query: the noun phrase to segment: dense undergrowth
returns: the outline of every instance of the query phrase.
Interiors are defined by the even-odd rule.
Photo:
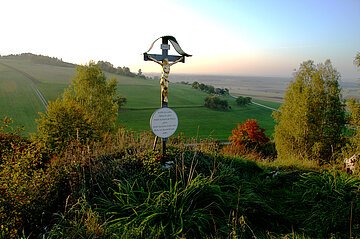
[[[178,139],[170,140],[166,157],[161,157],[159,150],[152,151],[153,137],[149,134],[137,134],[120,130],[115,134],[109,135],[100,142],[83,145],[77,142],[71,142],[61,155],[56,156],[48,153],[40,145],[10,134],[1,134],[0,163],[0,238],[343,238],[360,238],[360,181],[358,177],[348,175],[338,170],[311,169],[292,167],[283,168],[269,163],[258,163],[237,157],[225,156],[215,142],[205,142],[189,147],[184,144],[186,140]]]

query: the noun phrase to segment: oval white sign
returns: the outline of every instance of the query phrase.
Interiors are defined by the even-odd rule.
[[[152,115],[150,121],[150,126],[152,130],[153,133],[157,136],[163,138],[167,138],[174,134],[178,126],[178,119],[177,115],[172,109],[168,108],[163,108],[156,110]]]

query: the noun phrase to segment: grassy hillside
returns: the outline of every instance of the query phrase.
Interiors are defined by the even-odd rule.
[[[14,119],[17,125],[25,126],[26,132],[33,132],[37,129],[34,119],[38,117],[38,112],[46,110],[34,89],[38,89],[47,101],[55,100],[67,86],[75,74],[75,67],[70,65],[56,65],[35,61],[31,58],[8,58],[0,57],[0,64],[0,117],[8,116]],[[228,97],[227,99],[232,108],[228,111],[215,111],[203,107],[206,93],[191,88],[191,86],[177,83],[171,83],[169,91],[169,106],[177,112],[179,120],[179,126],[176,134],[181,133],[188,137],[211,137],[225,141],[236,124],[250,118],[254,118],[258,120],[261,126],[265,128],[268,135],[272,135],[274,123],[269,110],[253,105],[241,108],[235,105],[235,99]],[[118,124],[137,131],[150,130],[149,120],[154,110],[160,107],[160,92],[159,81],[115,75],[106,73],[108,78],[116,77],[118,83],[117,94],[127,97],[127,104],[119,113]],[[277,107],[278,103],[261,102],[261,103]]]
[[[226,97],[231,107],[230,111],[221,111],[211,110],[204,107],[204,99],[208,94],[191,88],[191,86],[177,83],[170,84],[169,89],[169,107],[173,108],[177,114],[179,119],[179,125],[176,134],[181,133],[188,137],[194,137],[205,138],[210,137],[222,140],[226,140],[237,123],[244,121],[249,118],[254,118],[258,120],[261,126],[266,129],[266,133],[271,136],[273,132],[274,122],[271,116],[272,111],[255,105],[251,105],[244,107],[238,107],[235,103],[235,99],[231,97]],[[128,101],[124,108],[119,113],[118,123],[122,126],[136,130],[150,130],[149,121],[154,110],[160,107],[160,89],[158,80],[151,80],[128,78],[123,78],[119,79],[117,75],[118,81],[118,93],[126,97]],[[280,103],[275,103],[263,101],[258,101],[272,107],[279,107]]]
[[[30,132],[35,130],[34,120],[36,117],[36,112],[44,110],[44,107],[35,92],[33,88],[33,84],[30,80],[20,73],[12,70],[5,66],[0,64],[0,119],[6,116],[17,120],[18,125],[24,126]]]

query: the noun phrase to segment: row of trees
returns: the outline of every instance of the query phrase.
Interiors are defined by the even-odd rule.
[[[196,81],[192,83],[192,88],[197,89],[198,89],[205,92],[210,94],[225,95],[229,95],[229,89],[225,88],[215,88],[215,87],[211,85],[207,85]]]
[[[129,67],[113,67],[115,66],[111,63],[106,61],[98,61],[97,64],[103,72],[104,71],[111,73],[125,76],[134,77],[136,76],[142,78],[146,78],[145,74],[144,76],[141,69],[139,69],[137,74],[136,74],[132,72],[131,71]]]
[[[205,98],[205,107],[213,109],[226,110],[230,108],[230,107],[227,100],[223,99],[222,99],[218,96],[214,95],[210,95]],[[236,104],[239,106],[244,106],[250,104],[252,99],[251,97],[246,97],[239,96],[236,100]]]

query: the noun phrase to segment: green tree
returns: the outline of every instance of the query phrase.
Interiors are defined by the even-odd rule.
[[[350,128],[353,132],[353,134],[351,138],[350,137],[350,142],[351,154],[360,154],[360,101],[355,99],[350,99],[348,102],[348,106],[350,113],[350,118],[349,122]]]
[[[60,152],[65,147],[68,142],[76,139],[80,142],[85,142],[100,138],[105,133],[114,129],[117,117],[118,109],[118,98],[116,96],[116,83],[115,79],[108,81],[98,65],[91,61],[88,65],[78,67],[76,74],[70,85],[64,92],[62,97],[53,102],[50,102],[46,113],[40,113],[40,117],[37,121],[38,125],[38,130],[36,139],[45,144],[50,151]]]
[[[134,77],[135,75],[135,74],[131,72],[129,67],[125,67],[125,65],[122,69],[125,76]]]
[[[144,77],[144,76],[141,69],[138,69],[138,71],[137,76],[140,77]]]
[[[78,67],[76,74],[69,87],[65,91],[63,95],[63,101],[71,101],[73,100],[80,104],[84,111],[89,122],[96,133],[100,134],[114,129],[117,117],[118,105],[115,101],[116,95],[116,81],[114,78],[109,81],[107,81],[105,76],[99,67],[93,62],[91,62],[87,65]]]
[[[352,137],[350,139],[350,148],[348,148],[348,153],[354,154],[360,154],[360,100],[352,98],[348,100],[347,104],[350,114],[349,121],[350,129],[353,133]],[[358,52],[355,57],[354,64],[356,66],[360,69],[360,52]]]
[[[200,82],[198,88],[202,91],[204,91],[206,86],[205,84],[201,83]]]
[[[127,102],[127,101],[126,97],[124,97],[119,95],[115,97],[114,101],[118,104],[119,108],[123,107]]]
[[[192,88],[197,89],[199,88],[199,83],[196,81],[192,83]]]
[[[116,68],[114,68],[113,64],[109,63],[111,62],[103,61],[98,61],[97,64],[100,68],[102,71],[106,71],[110,73],[116,73]]]
[[[215,92],[215,87],[210,85],[205,85],[205,90],[204,91],[210,94],[214,94]]]
[[[89,119],[83,107],[74,100],[69,100],[65,101],[61,99],[57,99],[57,100],[49,103],[46,113],[39,113],[41,117],[37,120],[38,124],[37,126],[38,132],[36,136],[38,140],[44,144],[49,151],[55,152],[59,152],[71,141],[78,140],[81,144],[96,138],[96,135]]]
[[[315,159],[322,163],[330,160],[332,155],[340,149],[342,144],[342,133],[345,127],[345,109],[341,94],[341,90],[339,85],[340,75],[333,67],[329,59],[323,64],[315,65],[313,61],[307,61],[302,63],[299,70],[295,73],[293,82],[291,82],[285,94],[285,99],[284,103],[280,108],[280,112],[275,112],[274,117],[276,122],[274,138],[279,157],[282,158],[294,156],[300,158]]]
[[[250,97],[246,97],[241,96],[237,97],[236,101],[237,105],[242,106],[244,106],[251,103],[252,98]]]
[[[360,52],[358,52],[355,57],[354,62],[355,65],[360,68]]]
[[[211,109],[226,110],[229,108],[228,102],[225,100],[224,100],[217,96],[210,95],[206,97],[204,101],[205,101],[204,106]]]

